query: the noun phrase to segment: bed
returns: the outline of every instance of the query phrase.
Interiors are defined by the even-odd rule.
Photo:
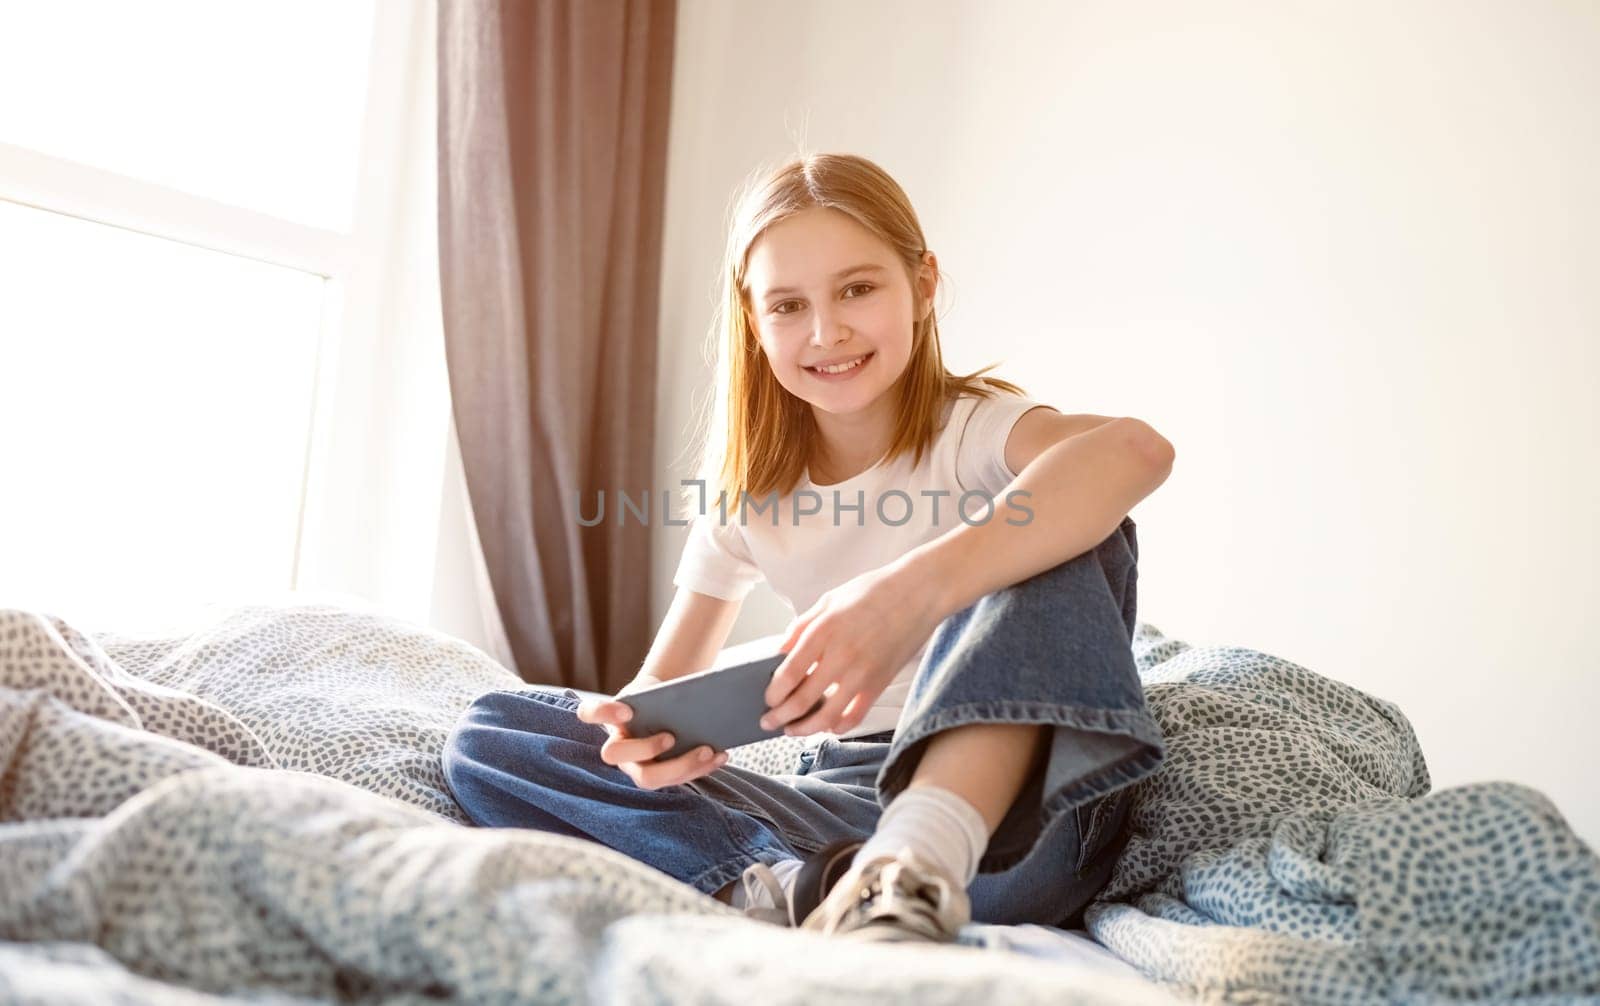
[[[757,923],[653,869],[591,842],[526,830],[470,828],[445,787],[438,755],[458,715],[477,694],[523,683],[467,642],[370,611],[321,602],[216,608],[179,631],[133,635],[93,630],[44,611],[0,610],[0,1002],[504,1002],[1025,1003],[1585,1001],[1600,994],[1600,864],[1541,793],[1506,782],[1431,791],[1425,761],[1405,716],[1393,705],[1269,654],[1237,647],[1191,647],[1142,622],[1132,643],[1151,704],[1169,743],[1163,770],[1131,790],[1131,836],[1109,885],[1077,933],[1046,926],[967,926],[958,946],[865,946]],[[799,740],[781,738],[734,750],[733,762],[758,771],[791,771]]]

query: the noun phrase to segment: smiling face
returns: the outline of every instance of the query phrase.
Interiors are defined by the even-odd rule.
[[[750,248],[746,277],[751,321],[773,373],[784,388],[819,411],[841,416],[861,413],[880,401],[899,379],[910,357],[914,322],[929,311],[937,271],[931,252],[926,255],[915,292],[904,266],[890,246],[845,213],[829,208],[809,208],[772,225]]]

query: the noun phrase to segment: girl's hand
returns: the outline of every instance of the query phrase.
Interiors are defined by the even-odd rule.
[[[600,748],[602,761],[620,767],[640,788],[653,790],[690,781],[713,772],[726,763],[729,754],[715,752],[708,746],[701,746],[669,760],[658,762],[649,760],[674,746],[675,740],[671,732],[661,732],[644,737],[633,738],[624,725],[631,718],[632,710],[622,699],[624,692],[612,699],[585,698],[578,706],[577,715],[581,722],[602,725],[610,735]]]
[[[792,624],[781,649],[788,654],[769,684],[764,697],[769,710],[760,723],[767,730],[784,723],[789,736],[825,731],[843,733],[859,725],[876,699],[929,638],[942,619],[935,592],[927,580],[906,563],[898,561],[860,575],[828,591]],[[794,723],[788,721],[806,713],[820,697],[826,700],[818,711]]]

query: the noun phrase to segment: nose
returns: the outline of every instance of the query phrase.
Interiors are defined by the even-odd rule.
[[[818,348],[826,348],[847,341],[851,336],[850,330],[836,315],[832,307],[820,307],[813,312],[815,319],[811,336],[811,343]]]

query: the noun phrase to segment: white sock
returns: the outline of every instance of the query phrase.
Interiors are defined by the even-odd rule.
[[[898,853],[907,849],[939,870],[965,890],[975,877],[978,863],[988,844],[989,832],[986,821],[972,804],[951,790],[931,785],[921,785],[903,790],[883,812],[873,835],[854,857],[851,870],[881,855]]]
[[[731,896],[731,907],[742,910],[753,905],[770,908],[776,907],[770,892],[764,884],[758,884],[753,901],[747,901],[745,887],[742,878],[734,883]],[[791,899],[794,879],[803,865],[800,859],[785,859],[769,865],[785,894],[786,900]]]

